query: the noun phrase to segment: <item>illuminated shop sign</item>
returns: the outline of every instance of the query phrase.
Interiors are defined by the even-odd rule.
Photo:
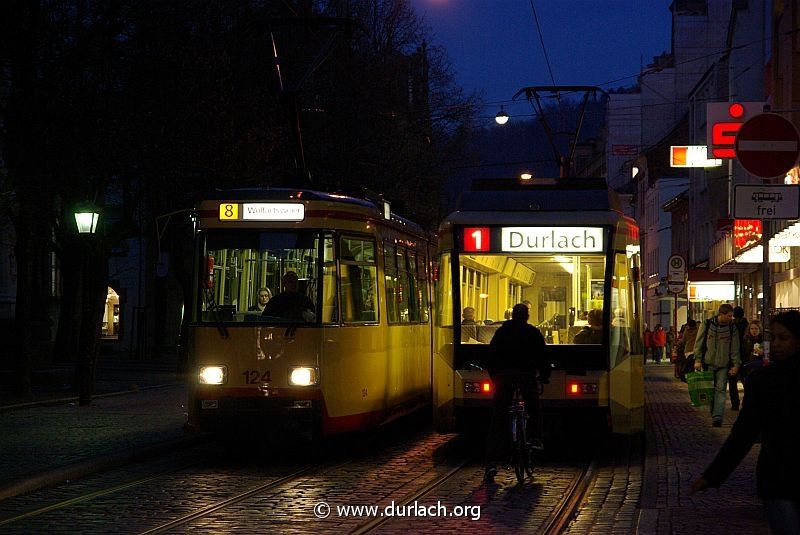
[[[763,263],[763,245],[758,245],[736,256],[734,260],[738,263]],[[789,248],[784,246],[778,246],[770,245],[769,258],[769,263],[778,263],[789,262],[791,255]],[[772,240],[770,240],[770,244],[772,244]]]
[[[734,247],[737,252],[747,248],[761,241],[762,229],[762,225],[761,220],[741,219],[736,219],[734,222],[733,233]]]
[[[706,282],[690,282],[688,288],[688,293],[689,301],[733,301],[735,297],[734,281],[708,281]]]
[[[258,221],[303,221],[305,216],[304,210],[305,205],[298,203],[221,203],[219,207],[219,216],[220,220],[228,221],[235,220]]]
[[[703,145],[693,145],[689,146],[670,146],[670,166],[683,168],[690,167],[700,167],[704,168],[713,167],[718,167],[722,165],[722,159],[709,159],[707,156],[707,146]]]
[[[777,233],[774,237],[770,239],[770,246],[800,246],[800,223],[795,223],[787,228]]]
[[[503,227],[501,237],[501,252],[548,252],[567,253],[600,252],[604,250],[603,235],[603,229],[594,227]]]
[[[763,113],[765,102],[719,102],[719,103],[706,103],[707,158],[732,159],[736,157],[735,148],[736,136],[743,123],[756,115]]]

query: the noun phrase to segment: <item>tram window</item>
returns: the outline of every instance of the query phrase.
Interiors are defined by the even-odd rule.
[[[422,323],[427,323],[429,319],[428,279],[427,258],[422,252],[417,258],[417,290],[419,298],[420,310],[420,319]]]
[[[335,262],[334,249],[334,238],[330,235],[326,235],[324,239],[323,256],[323,273],[322,275],[323,287],[321,308],[322,312],[322,322],[326,324],[338,323],[337,281],[337,267]]]
[[[375,242],[369,239],[346,237],[342,237],[340,244],[340,263],[341,267],[340,280],[342,311],[342,318],[345,323],[353,323],[374,322],[378,321],[378,314],[375,297],[377,293],[377,267],[375,263]]]
[[[421,302],[419,291],[419,277],[416,251],[412,251],[405,247],[385,242],[384,247],[384,270],[386,289],[387,312],[389,323],[419,323]]]
[[[209,260],[201,276],[207,278],[207,272],[213,273],[212,280],[204,284],[200,318],[204,321],[232,321],[286,322],[290,320],[263,317],[257,305],[258,292],[260,288],[268,288],[274,298],[283,290],[281,281],[284,274],[293,270],[299,278],[299,291],[308,297],[314,304],[314,317],[319,318],[320,314],[316,303],[321,264],[318,260],[320,248],[319,233],[311,231],[291,232],[228,231],[218,232],[210,231],[206,235],[205,250],[202,254]]]
[[[576,335],[584,328],[590,329],[586,317],[591,310],[603,310],[607,300],[604,294],[606,279],[605,267],[607,258],[603,255],[594,255],[477,254],[459,256],[461,265],[457,272],[461,280],[452,285],[460,290],[461,306],[475,307],[479,328],[463,343],[489,343],[494,330],[504,319],[508,310],[520,302],[530,302],[530,322],[541,330],[549,344],[572,344]],[[595,336],[591,339],[596,343],[603,338]]]
[[[398,300],[400,291],[398,273],[396,259],[395,245],[386,241],[384,244],[384,272],[386,299],[387,317],[389,323],[398,323],[400,317]]]

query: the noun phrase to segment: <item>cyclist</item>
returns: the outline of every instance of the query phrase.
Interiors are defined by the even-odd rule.
[[[520,388],[530,418],[528,427],[530,443],[534,449],[542,449],[541,435],[542,431],[536,372],[543,383],[549,382],[550,368],[546,353],[546,345],[542,333],[535,327],[528,324],[529,308],[521,302],[513,307],[511,320],[505,322],[496,332],[491,342],[491,358],[487,367],[494,384],[493,413],[487,437],[486,450],[487,460],[485,470],[485,478],[492,481],[497,471],[495,462],[504,458],[509,446],[508,419],[508,411],[516,388]]]

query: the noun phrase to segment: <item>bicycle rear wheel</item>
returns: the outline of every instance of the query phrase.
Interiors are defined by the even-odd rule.
[[[528,470],[529,457],[529,453],[526,441],[525,432],[525,428],[522,413],[515,414],[515,429],[513,463],[518,481],[521,485],[524,481]]]

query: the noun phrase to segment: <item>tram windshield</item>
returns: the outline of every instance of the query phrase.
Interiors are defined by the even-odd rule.
[[[317,288],[321,267],[320,256],[324,255],[332,261],[332,240],[325,239],[325,247],[321,247],[321,233],[316,231],[290,231],[242,231],[210,232],[205,236],[204,253],[201,259],[202,295],[199,318],[201,322],[232,322],[253,321],[273,323],[316,323],[320,317]]]
[[[497,328],[510,316],[512,307],[518,303],[526,303],[530,309],[529,322],[541,330],[548,344],[601,344],[603,340],[603,314],[606,286],[606,256],[601,254],[538,255],[481,254],[461,254],[459,268],[461,312],[460,316],[461,344],[485,344],[490,342]]]

